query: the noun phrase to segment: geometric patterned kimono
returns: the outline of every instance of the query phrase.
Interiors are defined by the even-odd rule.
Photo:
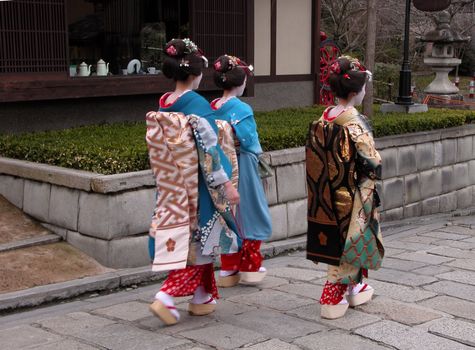
[[[216,155],[217,137],[207,121],[196,116],[186,116],[181,113],[151,112],[147,114],[147,131],[146,138],[149,151],[150,164],[157,184],[157,200],[149,235],[154,238],[155,246],[154,260],[152,270],[159,271],[181,269],[189,265],[203,264],[205,257],[213,254],[216,249],[227,251],[237,250],[237,237],[232,228],[234,224],[228,203],[215,184],[229,178],[220,165],[220,157]],[[203,173],[209,186],[206,194],[211,197],[212,205],[216,210],[217,220],[211,220],[213,224],[207,233],[198,223],[198,211],[202,217],[206,215],[198,204],[199,195],[203,196],[204,192],[198,193],[199,177]],[[231,129],[229,125],[227,138],[232,139]]]
[[[328,122],[325,117],[328,113],[329,109],[324,112],[324,117],[311,124],[306,147],[306,159],[308,198],[308,225],[307,258],[315,262],[323,262],[329,265],[328,282],[344,284],[359,283],[367,269],[380,269],[384,252],[377,208],[380,205],[375,183],[381,176],[381,158],[375,147],[370,128],[364,117],[353,108],[339,115],[333,122]]]

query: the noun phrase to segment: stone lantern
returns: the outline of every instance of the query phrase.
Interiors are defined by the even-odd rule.
[[[432,43],[432,49],[430,55],[424,59],[424,63],[432,69],[436,73],[436,77],[428,87],[424,90],[427,94],[438,95],[447,95],[453,98],[458,96],[459,89],[449,79],[448,74],[456,67],[461,64],[461,60],[457,56],[458,49],[470,41],[469,37],[465,38],[450,28],[450,14],[446,11],[441,11],[435,19],[436,24],[436,28],[425,35],[422,39],[423,42]]]

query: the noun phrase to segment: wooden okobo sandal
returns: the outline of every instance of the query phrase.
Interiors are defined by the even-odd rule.
[[[159,300],[154,301],[149,307],[150,311],[157,317],[161,319],[166,325],[173,325],[177,323],[178,323],[178,319],[172,314],[170,310],[176,310],[176,307],[172,306],[167,306]]]

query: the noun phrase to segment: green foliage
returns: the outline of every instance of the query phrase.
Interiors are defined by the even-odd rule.
[[[41,132],[21,135],[0,135],[0,156],[19,159],[106,174],[112,174],[143,170],[149,168],[147,150],[145,140],[145,123],[118,123],[110,125],[88,126],[60,131]],[[304,146],[309,124],[322,114],[323,106],[314,107],[281,109],[269,112],[256,112],[256,119],[259,129],[261,143],[265,151]],[[372,121],[375,136],[378,137],[453,127],[475,122],[475,111],[432,109],[427,113],[413,114],[410,115],[394,113],[384,115],[379,112],[379,108],[375,106],[375,116]]]

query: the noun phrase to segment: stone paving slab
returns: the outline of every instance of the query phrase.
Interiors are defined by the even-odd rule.
[[[475,324],[463,321],[457,320],[446,319],[442,319],[435,322],[431,324],[429,328],[429,332],[433,334],[448,338],[465,344],[470,346],[475,347]]]
[[[434,335],[428,333],[415,327],[411,328],[392,321],[382,321],[356,330],[355,333],[362,336],[394,347],[401,350],[432,350],[436,349],[459,350],[469,350],[468,346]]]
[[[420,304],[428,308],[441,311],[458,317],[467,319],[475,321],[475,303],[470,302],[460,299],[452,297],[446,296],[440,296],[433,298],[420,302]]]
[[[343,319],[326,320],[320,319],[320,306],[318,302],[325,278],[326,264],[317,265],[305,259],[305,252],[288,253],[263,262],[270,272],[263,283],[253,286],[240,285],[220,290],[221,298],[214,314],[201,317],[192,317],[186,311],[190,297],[175,299],[181,315],[180,323],[168,328],[148,311],[148,307],[159,287],[159,283],[140,285],[113,294],[82,296],[72,302],[10,314],[0,318],[0,349],[34,349],[47,350],[136,349],[185,350],[240,349],[266,350],[357,349],[446,350],[473,349],[475,317],[475,292],[473,263],[475,256],[473,236],[460,240],[460,236],[447,236],[458,240],[439,239],[438,233],[460,235],[465,235],[467,231],[457,229],[452,232],[440,231],[449,223],[436,220],[450,220],[434,217],[430,220],[420,220],[421,224],[395,228],[390,237],[384,267],[378,271],[370,271],[368,283],[375,288],[375,296],[372,302],[349,310]],[[134,274],[114,275],[114,282],[119,288],[121,278],[139,283],[147,280],[146,270]],[[429,236],[435,232],[437,237]]]
[[[320,335],[319,333],[303,337],[295,341],[294,344],[301,346],[306,349],[315,350],[336,350],[336,344],[347,345],[346,349],[357,350],[379,350],[388,349],[388,348],[356,335],[346,333],[339,330],[333,330]]]
[[[397,301],[384,297],[375,297],[372,302],[358,307],[357,310],[376,315],[382,318],[410,326],[416,325],[428,322],[435,319],[441,318],[443,315],[439,312],[435,312],[431,309],[422,307],[416,304],[410,304]]]

